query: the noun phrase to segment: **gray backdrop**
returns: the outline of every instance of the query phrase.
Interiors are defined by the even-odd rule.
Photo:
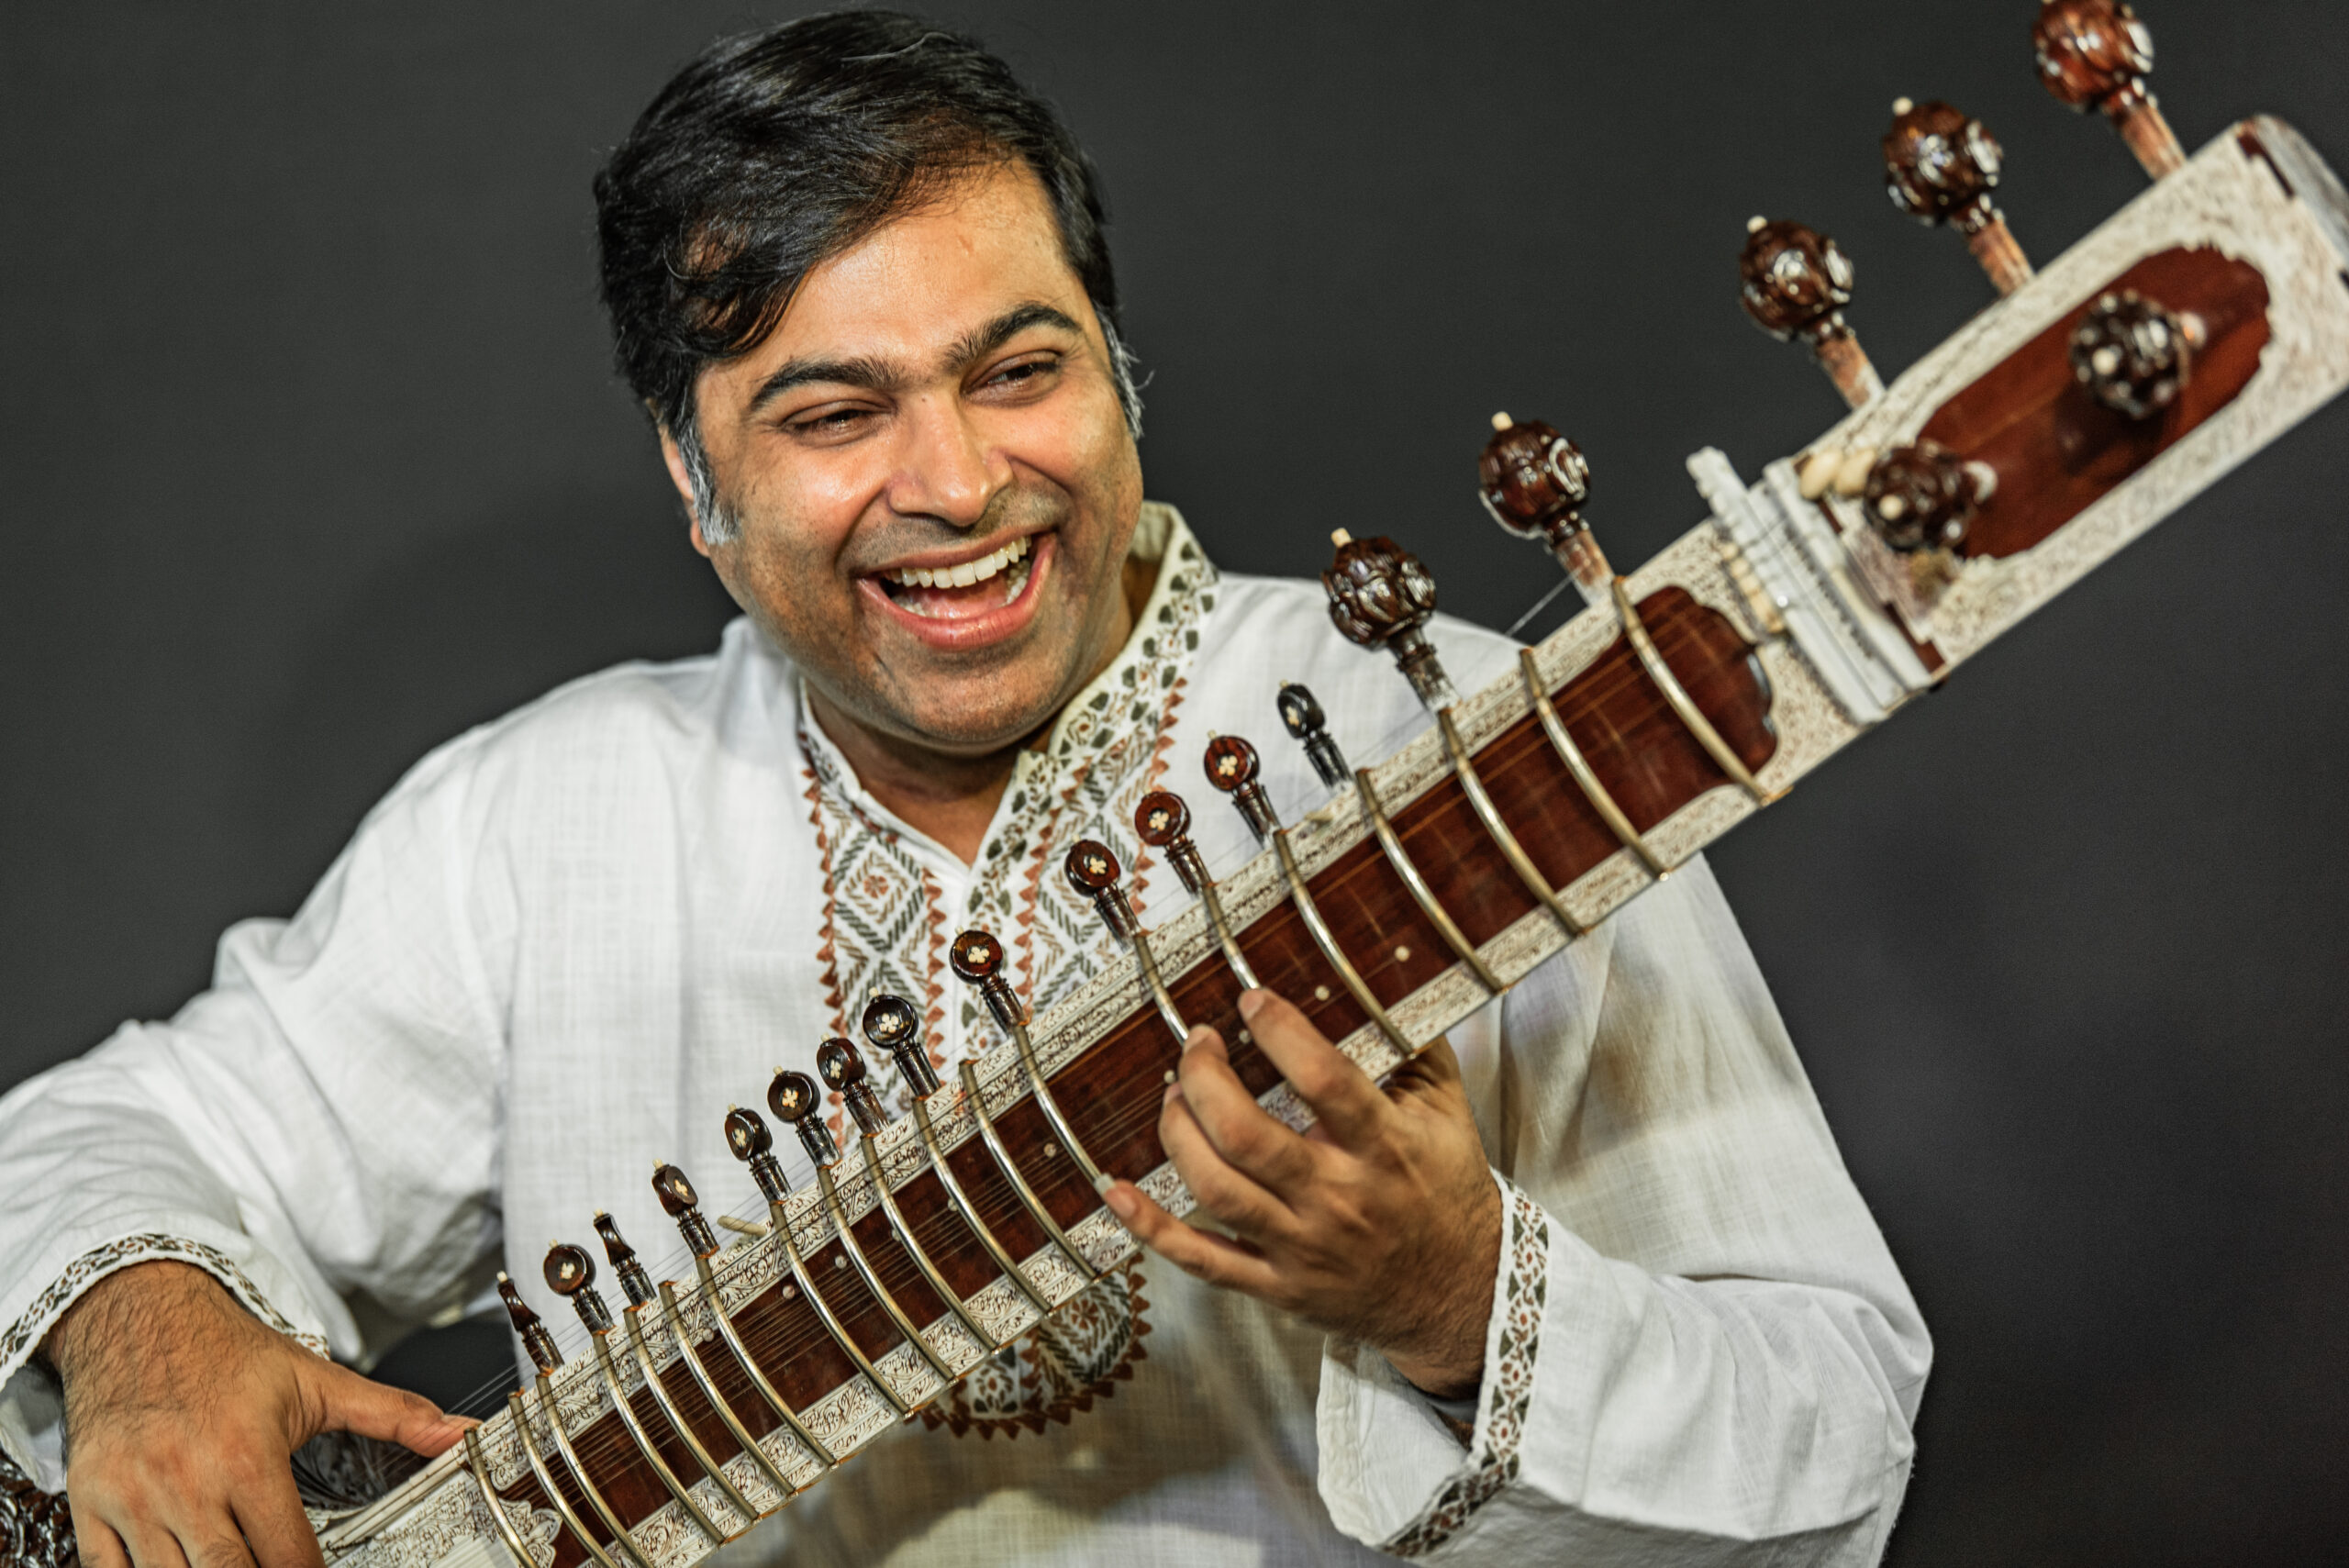
[[[714,32],[785,14],[745,5],[12,7],[0,22],[6,527],[1,538],[0,1081],[12,1082],[192,993],[228,921],[290,912],[373,800],[426,748],[578,672],[708,647],[727,607],[683,535],[641,423],[611,374],[592,286],[588,175],[667,71]],[[1898,1563],[2341,1562],[2349,1545],[2344,1134],[2342,751],[2349,708],[2334,630],[2349,606],[2349,408],[2332,407],[1716,851],[1854,1170],[1926,1307],[1940,1349]],[[1559,423],[1592,458],[1596,526],[1619,563],[1641,561],[1700,516],[1681,458],[1717,443],[1750,475],[1838,414],[1825,379],[1740,317],[1731,267],[1750,212],[1804,217],[1838,236],[1862,270],[1855,321],[1881,366],[1897,372],[1989,299],[1960,242],[1895,215],[1880,193],[1874,146],[1896,94],[1947,97],[1987,117],[2010,154],[2005,207],[2025,248],[2051,257],[2141,186],[2112,132],[2064,112],[2033,83],[2025,0],[1946,4],[1143,6],[952,0],[939,14],[979,28],[1063,106],[1107,173],[1132,338],[1151,372],[1146,470],[1229,567],[1299,573],[1320,563],[1330,526],[1394,532],[1426,556],[1453,610],[1506,625],[1549,578],[1543,560],[1484,520],[1470,468],[1494,407]],[[2275,110],[2349,160],[2349,10],[2332,0],[2149,0],[2164,106],[2192,146],[2243,113]],[[443,1394],[502,1355],[501,1332],[410,1348],[399,1373]]]

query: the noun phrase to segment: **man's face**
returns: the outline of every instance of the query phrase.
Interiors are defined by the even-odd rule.
[[[1081,283],[1063,258],[1046,195],[1023,164],[973,174],[808,272],[773,333],[746,356],[702,373],[696,413],[719,494],[740,527],[732,541],[703,548],[733,596],[835,707],[869,728],[931,751],[972,757],[1015,744],[1046,721],[1108,660],[1128,623],[1119,574],[1141,503],[1140,462],[1118,400],[1105,339]]]

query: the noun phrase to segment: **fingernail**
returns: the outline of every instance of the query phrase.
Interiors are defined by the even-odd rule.
[[[1188,1030],[1184,1041],[1184,1051],[1187,1051],[1198,1046],[1213,1036],[1213,1030],[1205,1025],[1195,1025]]]
[[[1236,1006],[1242,1018],[1252,1023],[1256,1015],[1268,1003],[1271,994],[1262,986],[1243,988]]]
[[[1105,1172],[1097,1176],[1094,1185],[1097,1194],[1107,1195],[1116,1184],[1118,1179]]]
[[[1119,1219],[1123,1221],[1131,1219],[1139,1211],[1138,1195],[1131,1187],[1114,1185],[1104,1190],[1102,1194],[1105,1204]]]

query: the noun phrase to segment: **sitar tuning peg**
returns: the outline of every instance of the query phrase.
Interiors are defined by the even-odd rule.
[[[711,1227],[699,1212],[697,1194],[683,1171],[666,1162],[657,1162],[651,1184],[664,1212],[677,1223],[681,1235],[696,1257],[707,1258],[719,1251]]]
[[[959,933],[949,947],[950,967],[959,979],[975,987],[996,1022],[1008,1034],[1025,1028],[1028,1013],[1003,973],[1004,950],[995,935],[983,929],[974,929]]]
[[[1326,715],[1310,689],[1293,681],[1280,686],[1275,703],[1285,727],[1303,746],[1319,780],[1331,790],[1343,789],[1351,781],[1352,774],[1341,751],[1326,728]]]
[[[1384,536],[1357,540],[1342,528],[1330,534],[1337,551],[1332,565],[1320,573],[1333,625],[1350,640],[1364,648],[1382,647],[1390,652],[1421,702],[1432,711],[1454,705],[1459,699],[1423,629],[1437,604],[1436,584],[1418,558]]]
[[[520,1296],[518,1287],[507,1273],[500,1270],[496,1277],[496,1291],[508,1314],[512,1327],[523,1341],[526,1351],[540,1373],[551,1373],[563,1363],[563,1358],[540,1317]]]
[[[650,1278],[633,1250],[620,1235],[616,1222],[608,1213],[599,1211],[594,1219],[594,1226],[603,1244],[608,1261],[633,1307],[643,1307],[654,1298],[655,1293]]]
[[[2112,122],[2148,174],[2157,180],[2185,166],[2185,152],[2144,83],[2154,62],[2152,35],[2129,4],[2108,0],[2044,0],[2032,29],[2034,52],[2043,83],[2055,98],[2078,112],[2099,108]]]
[[[1063,872],[1071,886],[1081,895],[1090,899],[1104,922],[1120,941],[1131,944],[1140,927],[1120,884],[1121,868],[1114,853],[1105,844],[1087,839],[1074,845],[1064,859]]]
[[[794,1070],[779,1070],[770,1084],[766,1101],[777,1118],[793,1128],[813,1163],[819,1168],[829,1166],[838,1159],[838,1147],[818,1112],[821,1097],[816,1082],[806,1073]]]
[[[1158,789],[1142,796],[1134,812],[1137,834],[1142,843],[1162,852],[1186,889],[1200,898],[1210,924],[1234,975],[1245,988],[1255,989],[1261,984],[1235,939],[1222,907],[1217,887],[1189,834],[1191,817],[1186,804],[1174,793]],[[1284,692],[1304,692],[1302,687],[1284,687]]]
[[[590,1254],[576,1245],[557,1241],[551,1243],[542,1266],[542,1274],[550,1289],[571,1302],[584,1327],[594,1335],[610,1331],[614,1321],[599,1293],[593,1287],[596,1272]]]
[[[939,1078],[924,1047],[920,1013],[909,1000],[896,995],[876,992],[872,995],[862,1016],[861,1028],[868,1042],[889,1056],[917,1099],[925,1099],[941,1086]]]
[[[2001,295],[2011,294],[2030,281],[2033,271],[1992,199],[2002,172],[2003,150],[1980,121],[1941,101],[1917,104],[1904,96],[1894,104],[1894,120],[1883,141],[1887,192],[1895,206],[1930,226],[1947,224],[1965,236],[1971,252]]]
[[[852,1042],[840,1037],[827,1040],[818,1050],[818,1073],[826,1086],[841,1095],[859,1130],[866,1137],[876,1136],[887,1124],[887,1117],[868,1078],[867,1068]]]
[[[2206,338],[2205,323],[2193,313],[2175,314],[2132,289],[2102,295],[2074,330],[2068,352],[2076,378],[2101,405],[2135,421],[2155,417],[2173,406],[2190,379],[2193,355]]]
[[[737,1106],[730,1107],[723,1126],[730,1153],[748,1167],[763,1197],[771,1204],[781,1201],[788,1194],[788,1183],[773,1151],[773,1137],[763,1118],[753,1111]]]
[[[1609,596],[1613,572],[1581,512],[1589,496],[1590,468],[1580,450],[1555,428],[1540,420],[1519,422],[1504,412],[1492,416],[1494,432],[1478,457],[1479,499],[1497,524],[1516,537],[1544,542],[1587,604],[1603,604]],[[1428,599],[1431,609],[1434,591],[1430,583]]]
[[[1991,499],[1997,486],[1996,473],[1981,462],[1965,462],[1938,442],[1921,438],[1914,443],[1891,449],[1875,462],[1866,482],[1864,506],[1868,520],[1887,547],[1903,554],[1930,550],[1951,550],[1963,542],[1976,513]]]
[[[1259,779],[1259,756],[1252,744],[1241,737],[1211,734],[1204,760],[1207,777],[1212,787],[1229,795],[1260,844],[1280,827],[1278,817]]]
[[[1748,237],[1740,257],[1741,301],[1747,314],[1759,327],[1781,341],[1799,339],[1811,350],[1850,407],[1860,408],[1884,391],[1881,380],[1842,312],[1851,301],[1855,270],[1833,239],[1800,223],[1755,217],[1747,223]]]

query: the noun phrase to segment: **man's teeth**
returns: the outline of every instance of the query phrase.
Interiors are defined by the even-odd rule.
[[[934,569],[907,569],[882,573],[886,580],[901,586],[931,587],[966,587],[991,578],[1027,557],[1030,550],[1031,538],[1023,536],[985,558],[949,568]]]

